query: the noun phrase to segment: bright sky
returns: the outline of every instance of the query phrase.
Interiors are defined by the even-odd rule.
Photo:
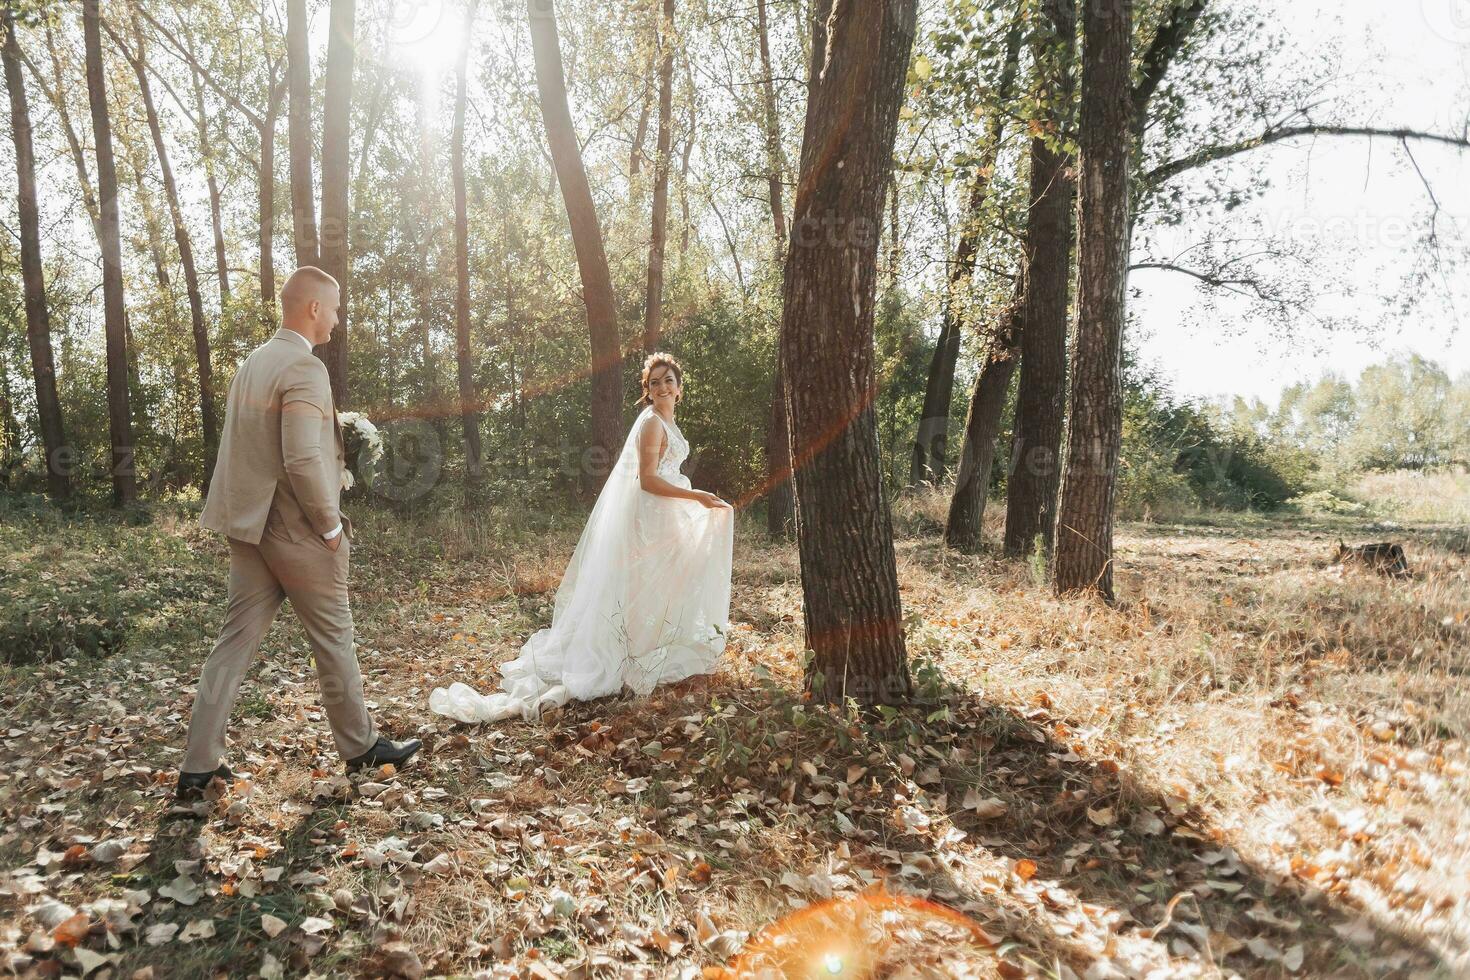
[[[1431,302],[1406,318],[1391,318],[1368,302],[1357,304],[1360,318],[1375,326],[1374,336],[1323,337],[1306,326],[1299,341],[1279,341],[1265,325],[1244,320],[1244,310],[1222,303],[1216,324],[1182,325],[1182,314],[1199,305],[1193,282],[1183,275],[1153,270],[1135,270],[1129,284],[1143,292],[1133,307],[1143,328],[1137,332],[1144,357],[1162,367],[1182,396],[1257,395],[1273,405],[1283,386],[1333,370],[1354,379],[1362,367],[1410,350],[1437,361],[1454,375],[1470,370],[1470,268],[1448,276],[1455,307]],[[1285,32],[1291,46],[1305,52],[1335,40],[1341,48],[1346,88],[1357,95],[1350,124],[1405,127],[1460,134],[1470,109],[1470,0],[1294,0],[1277,4],[1271,27]],[[1246,207],[1272,228],[1320,245],[1324,262],[1350,263],[1355,282],[1385,282],[1384,293],[1393,293],[1406,266],[1401,244],[1409,227],[1433,210],[1422,182],[1396,141],[1330,137],[1277,144],[1241,157],[1273,186],[1266,196]],[[1442,242],[1470,243],[1470,153],[1420,142],[1411,147],[1441,206],[1437,225]],[[1174,242],[1179,248],[1193,240],[1187,222]],[[1319,310],[1330,313],[1334,297],[1324,296]]]

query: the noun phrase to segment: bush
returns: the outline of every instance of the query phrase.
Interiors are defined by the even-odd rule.
[[[1290,506],[1304,514],[1326,514],[1346,516],[1366,516],[1371,512],[1369,507],[1364,503],[1347,499],[1325,489],[1321,489],[1297,496],[1287,502]]]

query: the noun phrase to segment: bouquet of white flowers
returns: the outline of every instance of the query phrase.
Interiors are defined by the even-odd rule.
[[[343,490],[351,490],[356,484],[355,473],[360,474],[380,461],[383,455],[383,445],[380,432],[365,414],[354,412],[341,412],[339,416],[344,435],[344,449],[347,465],[343,470]]]

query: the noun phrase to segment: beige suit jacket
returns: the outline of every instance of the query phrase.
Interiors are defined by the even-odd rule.
[[[303,342],[279,330],[270,340],[250,354],[240,366],[229,388],[221,443],[201,523],[203,527],[252,544],[259,544],[273,509],[292,541],[329,533],[341,523],[340,498],[344,456],[342,434],[336,416],[326,367]]]

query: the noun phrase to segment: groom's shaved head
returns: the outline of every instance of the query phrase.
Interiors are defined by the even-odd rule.
[[[289,314],[293,310],[313,301],[327,303],[339,285],[333,276],[314,266],[302,266],[294,271],[287,279],[281,290],[281,301],[283,313]]]
[[[292,273],[283,286],[281,292],[282,326],[306,337],[313,345],[326,344],[338,322],[340,292],[337,280],[319,268],[304,265]]]

